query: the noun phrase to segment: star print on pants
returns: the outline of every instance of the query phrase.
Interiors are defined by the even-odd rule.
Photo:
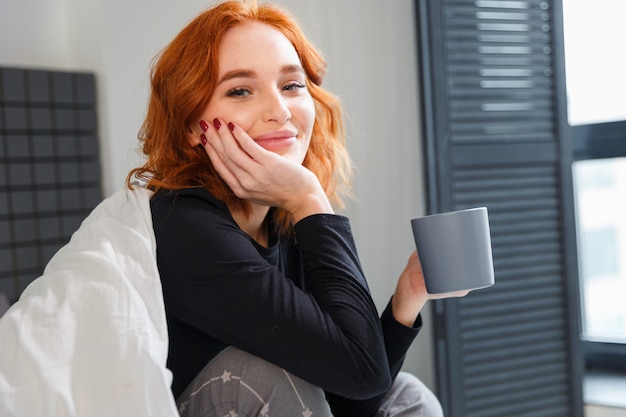
[[[231,372],[224,370],[224,372],[220,378],[222,379],[223,383],[225,383],[231,381]]]

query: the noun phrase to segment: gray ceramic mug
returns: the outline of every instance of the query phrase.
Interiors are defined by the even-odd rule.
[[[428,293],[435,294],[471,290],[488,287],[494,284],[494,275],[488,214],[486,207],[475,208],[430,215],[413,219],[411,221],[416,246],[420,260]]]

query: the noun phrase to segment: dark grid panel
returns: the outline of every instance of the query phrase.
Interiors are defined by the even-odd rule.
[[[102,198],[97,132],[95,81],[93,74],[11,68],[0,68],[0,291],[14,301],[28,284],[43,272],[45,266],[54,253],[67,242],[80,223]]]

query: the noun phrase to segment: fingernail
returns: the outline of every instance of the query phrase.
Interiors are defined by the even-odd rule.
[[[219,130],[220,126],[221,128],[221,124],[219,120],[220,119],[215,118],[213,121],[213,123],[216,129]]]
[[[206,132],[208,129],[208,125],[205,121],[201,120],[200,119],[199,125],[204,132]]]
[[[200,136],[200,139],[203,146],[207,144],[207,139],[204,133],[203,132]]]
[[[228,128],[229,128],[231,132],[233,131],[235,127],[233,123],[229,122],[228,124]]]

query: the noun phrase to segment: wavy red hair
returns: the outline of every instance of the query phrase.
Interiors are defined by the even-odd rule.
[[[321,87],[326,68],[326,61],[307,39],[294,19],[283,9],[271,4],[257,5],[254,1],[249,5],[236,1],[228,1],[209,8],[191,21],[157,57],[152,67],[151,80],[151,92],[145,120],[139,133],[139,138],[146,161],[144,165],[131,171],[127,179],[128,187],[137,178],[146,182],[148,187],[154,191],[198,187],[204,188],[232,208],[239,208],[248,212],[250,207],[248,202],[237,197],[216,172],[203,148],[190,146],[187,137],[191,125],[200,118],[213,93],[218,75],[218,48],[225,33],[232,27],[252,22],[260,22],[271,26],[281,32],[294,46],[306,74],[308,88],[315,104],[316,114],[311,141],[303,165],[316,174],[322,186],[333,204],[341,207],[349,186],[351,163],[346,149],[342,110],[338,99]],[[289,233],[292,229],[292,222],[287,212],[276,208],[273,221],[280,233]]]

